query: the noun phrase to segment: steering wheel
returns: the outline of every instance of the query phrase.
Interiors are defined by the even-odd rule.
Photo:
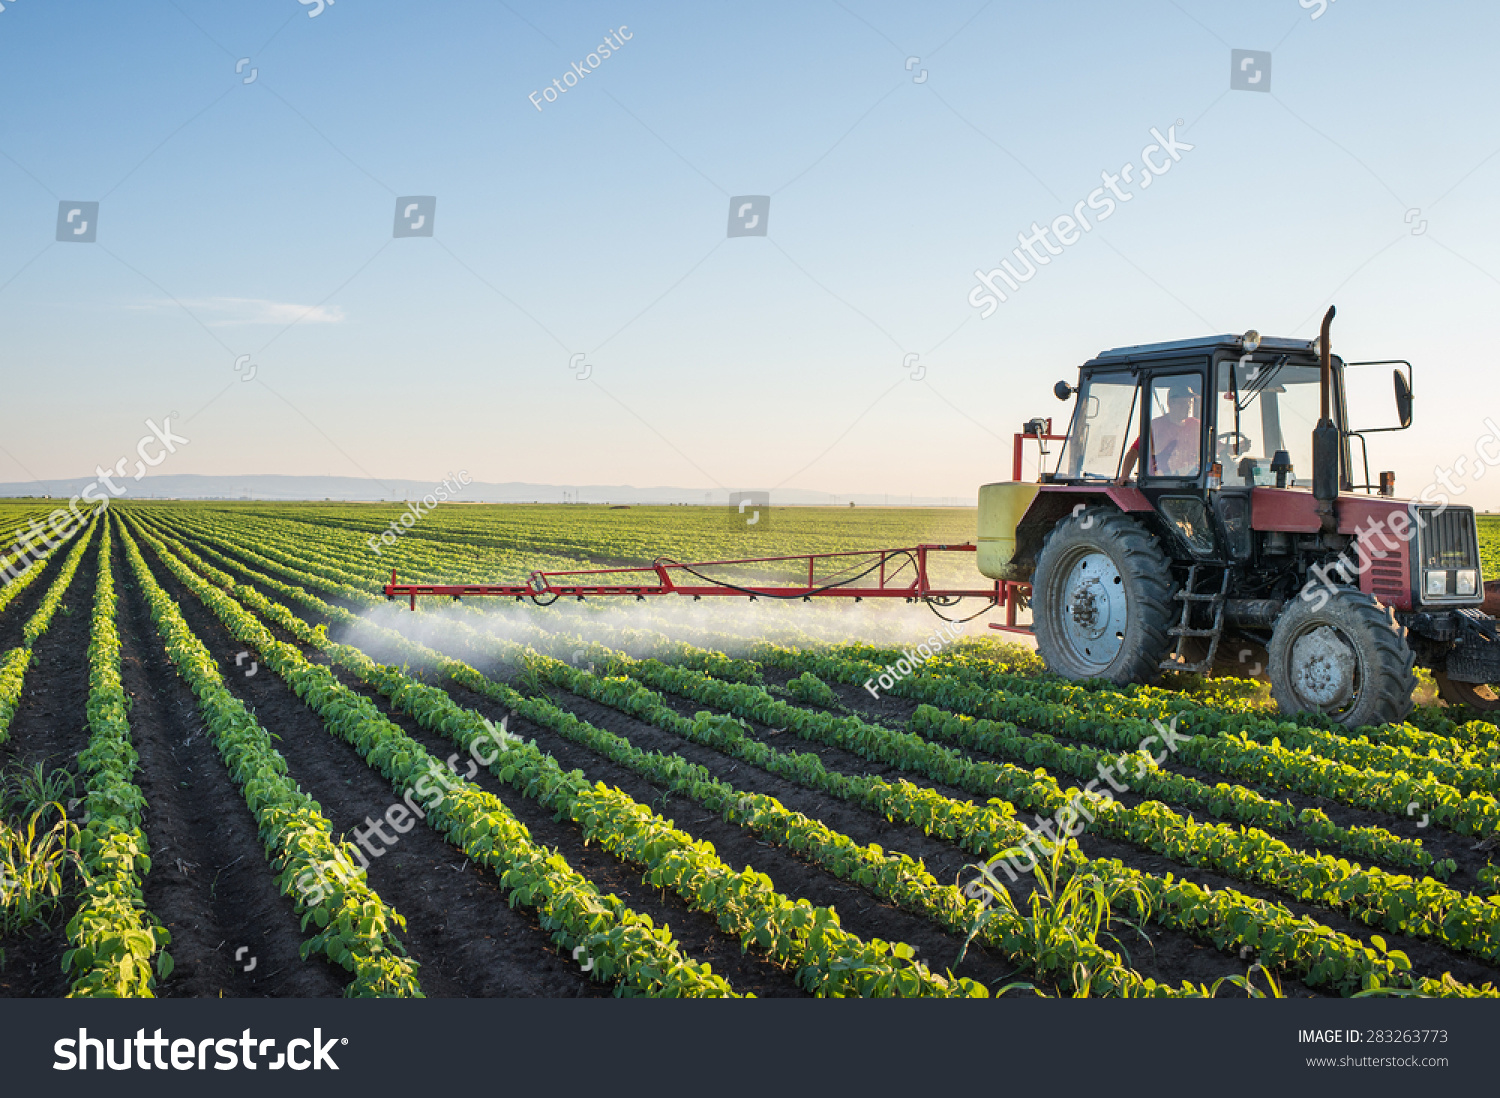
[[[1248,452],[1253,445],[1253,439],[1241,432],[1235,431],[1221,434],[1217,436],[1217,442],[1221,448],[1230,449],[1230,444],[1238,440],[1243,440],[1243,446],[1234,446],[1231,451],[1237,456]]]

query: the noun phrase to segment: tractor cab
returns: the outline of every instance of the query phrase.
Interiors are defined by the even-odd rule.
[[[1263,486],[1311,488],[1312,439],[1321,411],[1321,368],[1317,341],[1266,338],[1250,333],[1118,348],[1104,352],[1083,365],[1077,387],[1059,381],[1055,391],[1061,400],[1079,396],[1058,463],[1046,482],[1078,485],[1131,481],[1153,498],[1174,491]],[[1349,364],[1347,371],[1359,381],[1352,405],[1364,425],[1350,429],[1345,362],[1330,356],[1331,418],[1340,438],[1338,476],[1340,491],[1393,492],[1393,477],[1371,482],[1365,434],[1407,428],[1411,421],[1411,366],[1403,361]],[[1364,368],[1394,365],[1394,401],[1381,406]]]
[[[1152,512],[1173,556],[1181,560],[1225,565],[1272,564],[1284,542],[1273,537],[1268,545],[1254,535],[1295,514],[1318,527],[1312,490],[1315,432],[1324,415],[1323,369],[1318,340],[1263,338],[1254,333],[1123,347],[1101,353],[1082,366],[1077,387],[1059,381],[1054,391],[1060,399],[1078,398],[1055,468],[1041,477],[1043,484],[1066,488],[1091,498],[1102,489],[1125,511]],[[1329,471],[1336,480],[1335,494],[1394,495],[1394,472],[1370,478],[1365,434],[1406,428],[1411,422],[1411,366],[1403,361],[1347,364],[1330,353],[1327,405],[1331,426]],[[1026,517],[1036,550],[1046,526],[1062,514],[1063,500],[1045,501]],[[1369,368],[1394,365],[1393,385],[1382,399]],[[1351,403],[1362,426],[1350,429]],[[1358,393],[1350,395],[1345,379],[1354,380]]]

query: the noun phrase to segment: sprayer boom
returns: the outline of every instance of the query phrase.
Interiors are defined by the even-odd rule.
[[[395,570],[383,592],[388,599],[406,597],[415,611],[417,596],[492,596],[526,598],[546,605],[558,598],[632,595],[641,600],[648,596],[731,596],[790,600],[820,598],[902,598],[908,600],[949,600],[973,597],[999,602],[1000,583],[970,589],[935,587],[928,575],[929,556],[935,553],[975,553],[975,544],[923,545],[893,549],[807,554],[686,563],[660,557],[649,565],[570,571],[534,572],[524,584],[449,584],[399,583]],[[799,573],[798,582],[734,581],[704,574],[705,569],[776,564]],[[799,576],[805,566],[805,582]]]

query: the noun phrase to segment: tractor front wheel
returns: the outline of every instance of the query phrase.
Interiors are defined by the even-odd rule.
[[[1276,622],[1269,650],[1269,671],[1273,697],[1283,714],[1316,711],[1350,728],[1399,722],[1413,710],[1414,654],[1392,611],[1367,594],[1343,588],[1320,603],[1299,597],[1292,600]]]
[[[1440,697],[1449,705],[1465,705],[1482,712],[1492,712],[1500,709],[1500,698],[1493,684],[1463,682],[1451,679],[1445,672],[1435,671],[1434,676]]]
[[[1153,536],[1127,515],[1108,507],[1096,506],[1081,510],[1060,522],[1046,537],[1033,574],[1032,608],[1038,649],[1048,669],[1069,679],[1104,678],[1119,684],[1156,681],[1169,643],[1168,630],[1175,619],[1170,564]]]

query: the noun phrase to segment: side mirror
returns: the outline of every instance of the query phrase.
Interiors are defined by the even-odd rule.
[[[1393,371],[1395,399],[1400,425],[1403,429],[1409,427],[1412,422],[1412,392],[1406,377],[1399,368]]]
[[[1061,380],[1056,383],[1053,391],[1058,400],[1062,401],[1066,401],[1077,391],[1075,387],[1071,386],[1065,380]]]

